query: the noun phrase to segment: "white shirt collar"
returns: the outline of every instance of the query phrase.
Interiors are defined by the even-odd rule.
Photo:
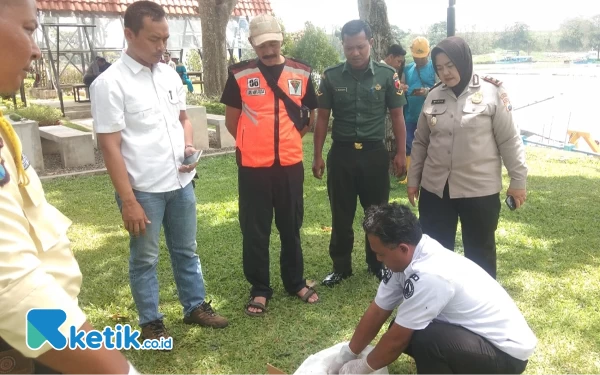
[[[424,234],[423,234],[421,239],[415,249],[413,255],[412,259],[408,267],[405,269],[404,274],[408,276],[412,275],[413,271],[412,267],[414,263],[418,261],[421,256],[422,251],[427,242],[430,237],[428,235]]]
[[[146,67],[135,60],[125,52],[124,52],[121,57],[121,58],[126,66],[132,71],[134,75],[136,75],[142,70]]]

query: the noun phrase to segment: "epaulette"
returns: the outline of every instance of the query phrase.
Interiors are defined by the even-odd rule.
[[[332,66],[326,68],[323,73],[325,73],[331,70],[344,66],[345,63],[343,62],[336,65]]]
[[[485,76],[481,79],[490,83],[491,83],[496,86],[499,87],[503,84],[502,83],[501,81],[490,76]]]
[[[430,91],[436,88],[442,84],[442,83],[440,80],[438,83],[434,84],[434,85],[431,89]]]
[[[321,75],[321,79],[325,79],[326,77],[326,73],[334,69],[341,67],[346,63],[343,62],[336,65],[325,68],[325,69]]]
[[[384,67],[388,69],[389,69],[395,73],[396,73],[396,70],[392,67],[384,63],[379,62],[377,61],[373,61],[373,64],[379,67]]]

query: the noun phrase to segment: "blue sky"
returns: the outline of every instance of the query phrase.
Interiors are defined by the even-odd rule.
[[[557,0],[503,0],[499,1],[485,0],[456,0],[457,28],[469,28],[474,24],[478,30],[496,31],[503,30],[505,25],[520,21],[529,24],[533,30],[556,30],[565,18],[580,16],[589,16],[600,13],[600,0],[571,0],[567,1]],[[358,18],[357,0],[271,0],[272,7],[277,15],[281,17],[288,31],[296,31],[302,28],[304,23],[309,20],[318,25],[328,29],[342,25],[349,20]],[[399,26],[404,29],[411,29],[415,32],[423,32],[428,25],[446,19],[448,0],[386,0],[390,22]]]

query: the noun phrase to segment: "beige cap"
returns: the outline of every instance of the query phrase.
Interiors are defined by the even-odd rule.
[[[261,14],[251,20],[249,27],[252,43],[256,46],[260,45],[268,41],[283,41],[283,34],[280,26],[276,19],[272,16],[267,14]]]

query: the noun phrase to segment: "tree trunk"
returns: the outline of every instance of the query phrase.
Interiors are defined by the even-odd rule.
[[[385,0],[358,0],[359,15],[360,19],[366,21],[372,29],[374,42],[373,49],[373,58],[379,61],[386,57],[387,51],[390,45],[394,42],[389,22]]]
[[[391,29],[388,18],[385,0],[358,0],[359,16],[361,20],[365,21],[370,25],[373,35],[374,41],[372,51],[372,57],[377,61],[381,61],[386,57],[389,46],[394,43]],[[386,147],[392,161],[396,153],[396,148],[395,139],[392,128],[392,122],[389,113],[386,117]],[[393,163],[390,163],[390,173],[393,173]]]
[[[202,45],[204,92],[208,97],[220,96],[225,86],[227,78],[227,59],[226,36],[226,28],[230,17],[238,0],[198,0],[200,14],[202,34]]]

